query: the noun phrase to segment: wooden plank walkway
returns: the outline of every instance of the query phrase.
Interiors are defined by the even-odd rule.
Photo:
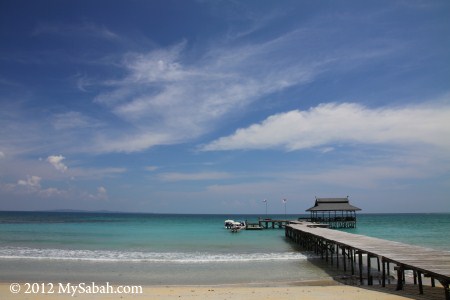
[[[405,275],[404,271],[409,270],[413,271],[415,284],[418,280],[419,288],[419,293],[423,295],[422,276],[431,277],[432,287],[436,278],[443,285],[445,294],[445,299],[450,300],[449,290],[450,276],[450,252],[443,251],[391,241],[324,228],[312,227],[313,223],[303,223],[301,224],[290,224],[285,227],[287,237],[299,244],[308,250],[312,250],[329,260],[333,263],[333,256],[339,268],[339,252],[341,252],[341,256],[344,269],[346,271],[349,262],[353,276],[356,269],[356,259],[358,256],[358,264],[359,274],[361,285],[363,282],[363,254],[367,256],[366,268],[368,285],[372,285],[371,264],[371,258],[376,258],[378,271],[382,274],[382,286],[385,286],[386,276],[390,274],[390,264],[395,264],[394,268],[397,272],[397,290],[403,289]],[[382,270],[379,268],[381,263]]]

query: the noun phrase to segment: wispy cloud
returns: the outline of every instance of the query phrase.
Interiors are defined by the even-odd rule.
[[[224,183],[220,182],[205,187],[205,194],[218,195],[225,198],[240,199],[244,194],[246,198],[260,199],[281,197],[281,193],[288,198],[299,200],[307,194],[310,198],[315,194],[324,194],[332,196],[341,193],[346,194],[362,190],[367,194],[369,190],[378,193],[385,190],[394,191],[403,191],[410,194],[414,187],[414,183],[431,177],[436,178],[448,172],[448,166],[437,167],[433,164],[429,164],[429,159],[425,162],[415,161],[411,162],[401,162],[393,158],[376,162],[370,160],[353,164],[340,164],[325,162],[323,166],[318,164],[311,170],[302,169],[294,170],[288,167],[285,171],[266,172],[258,179],[246,180],[242,178],[237,182]]]
[[[346,69],[349,65],[360,64],[389,54],[389,50],[376,48],[364,51],[364,55],[356,55],[361,49],[350,51],[337,50],[325,55],[306,52],[302,47],[302,41],[307,42],[310,38],[301,30],[296,30],[263,42],[243,45],[239,44],[220,45],[210,48],[192,60],[186,40],[167,48],[162,48],[146,53],[128,53],[123,57],[122,66],[127,75],[120,79],[105,81],[105,87],[110,89],[99,94],[94,101],[103,105],[120,118],[129,124],[132,130],[111,136],[104,131],[98,140],[97,150],[101,152],[130,152],[141,151],[156,145],[165,145],[189,141],[211,131],[230,114],[241,112],[266,96],[299,85],[308,83],[330,68]]]
[[[227,118],[236,114],[244,114],[248,108],[259,109],[254,104],[275,93],[284,91],[292,87],[310,83],[327,72],[358,67],[391,54],[394,43],[338,45],[331,51],[323,51],[321,41],[331,34],[327,27],[320,32],[324,38],[317,42],[312,28],[305,27],[261,40],[244,42],[238,38],[229,38],[199,50],[187,40],[165,47],[155,47],[147,52],[114,53],[113,57],[122,57],[117,60],[105,59],[118,75],[108,78],[98,74],[92,77],[84,73],[71,78],[81,91],[99,91],[95,97],[95,112],[88,115],[80,111],[59,112],[49,119],[55,132],[48,132],[47,115],[36,122],[29,122],[26,117],[1,138],[3,143],[16,148],[12,151],[52,152],[55,148],[64,153],[82,152],[86,153],[135,152],[142,151],[158,145],[170,145],[192,141],[212,132],[219,127],[228,126]],[[105,26],[86,22],[80,24],[64,25],[41,23],[35,30],[35,35],[68,33],[74,35],[98,36],[104,39],[117,39],[121,38]],[[315,45],[310,48],[303,45]]]
[[[202,147],[202,150],[207,151],[246,149],[261,149],[278,148],[290,151],[339,144],[380,144],[411,147],[416,146],[429,146],[438,148],[444,151],[450,151],[450,140],[446,137],[450,136],[450,106],[430,106],[426,105],[391,108],[390,107],[373,109],[354,103],[330,103],[316,106],[306,111],[295,110],[270,116],[262,122],[248,127],[239,129],[232,135],[220,138]]]
[[[146,165],[145,170],[152,172],[155,171],[160,167],[156,166],[147,166]]]
[[[98,127],[102,125],[101,122],[96,119],[89,117],[85,115],[80,112],[74,111],[67,111],[69,112],[59,113],[53,116],[52,124],[55,129],[58,130],[77,129]]]
[[[193,181],[212,180],[216,180],[229,178],[232,176],[228,173],[222,172],[200,172],[186,173],[173,172],[169,173],[163,173],[159,175],[159,178],[164,181]]]
[[[10,87],[21,87],[21,84],[18,83],[8,79],[6,79],[2,77],[0,77],[0,85],[2,85]]]
[[[67,24],[45,23],[39,23],[33,31],[32,34],[36,36],[43,35],[58,35],[66,37],[69,36],[85,36],[97,38],[101,38],[107,40],[120,40],[120,36],[110,30],[106,26],[88,22],[84,22],[77,24]]]
[[[110,178],[117,177],[126,172],[127,170],[126,168],[116,167],[94,168],[84,167],[75,167],[70,169],[69,175],[73,178],[81,180],[93,180],[93,179],[97,180],[106,178]]]

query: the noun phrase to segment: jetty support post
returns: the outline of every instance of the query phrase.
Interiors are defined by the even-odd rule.
[[[401,290],[403,289],[404,271],[403,267],[399,265],[398,264],[395,268],[394,266],[394,270],[397,270],[397,283],[396,290]]]
[[[355,275],[354,263],[355,261],[355,254],[353,249],[349,249],[350,260],[351,264],[351,274],[354,275]]]
[[[419,286],[419,292],[422,296],[423,292],[422,277],[422,275],[420,271],[417,271],[417,278]]]
[[[336,265],[338,269],[339,267],[339,246],[340,245],[336,244]]]
[[[374,285],[372,284],[371,267],[371,257],[369,253],[367,253],[367,284],[370,285]]]
[[[344,272],[348,271],[347,270],[346,263],[346,247],[344,246],[342,246],[342,252],[343,260],[343,264]]]
[[[358,257],[359,270],[360,284],[363,285],[363,272],[362,257],[362,253],[361,251],[357,251]]]
[[[450,292],[449,288],[450,282],[447,280],[442,279],[438,279],[441,284],[444,288],[445,298],[446,300],[450,300]]]

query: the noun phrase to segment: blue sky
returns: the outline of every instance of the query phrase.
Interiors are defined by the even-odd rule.
[[[0,1],[0,210],[78,209],[168,213],[264,213],[267,198],[269,213],[284,213],[283,198],[287,198],[287,213],[301,213],[312,205],[315,197],[349,197],[352,203],[367,212],[450,212],[450,2],[442,1]]]

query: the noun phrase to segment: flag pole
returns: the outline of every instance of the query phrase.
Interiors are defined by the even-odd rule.
[[[265,204],[265,209],[266,219],[267,217],[267,199],[264,199],[263,201]]]

